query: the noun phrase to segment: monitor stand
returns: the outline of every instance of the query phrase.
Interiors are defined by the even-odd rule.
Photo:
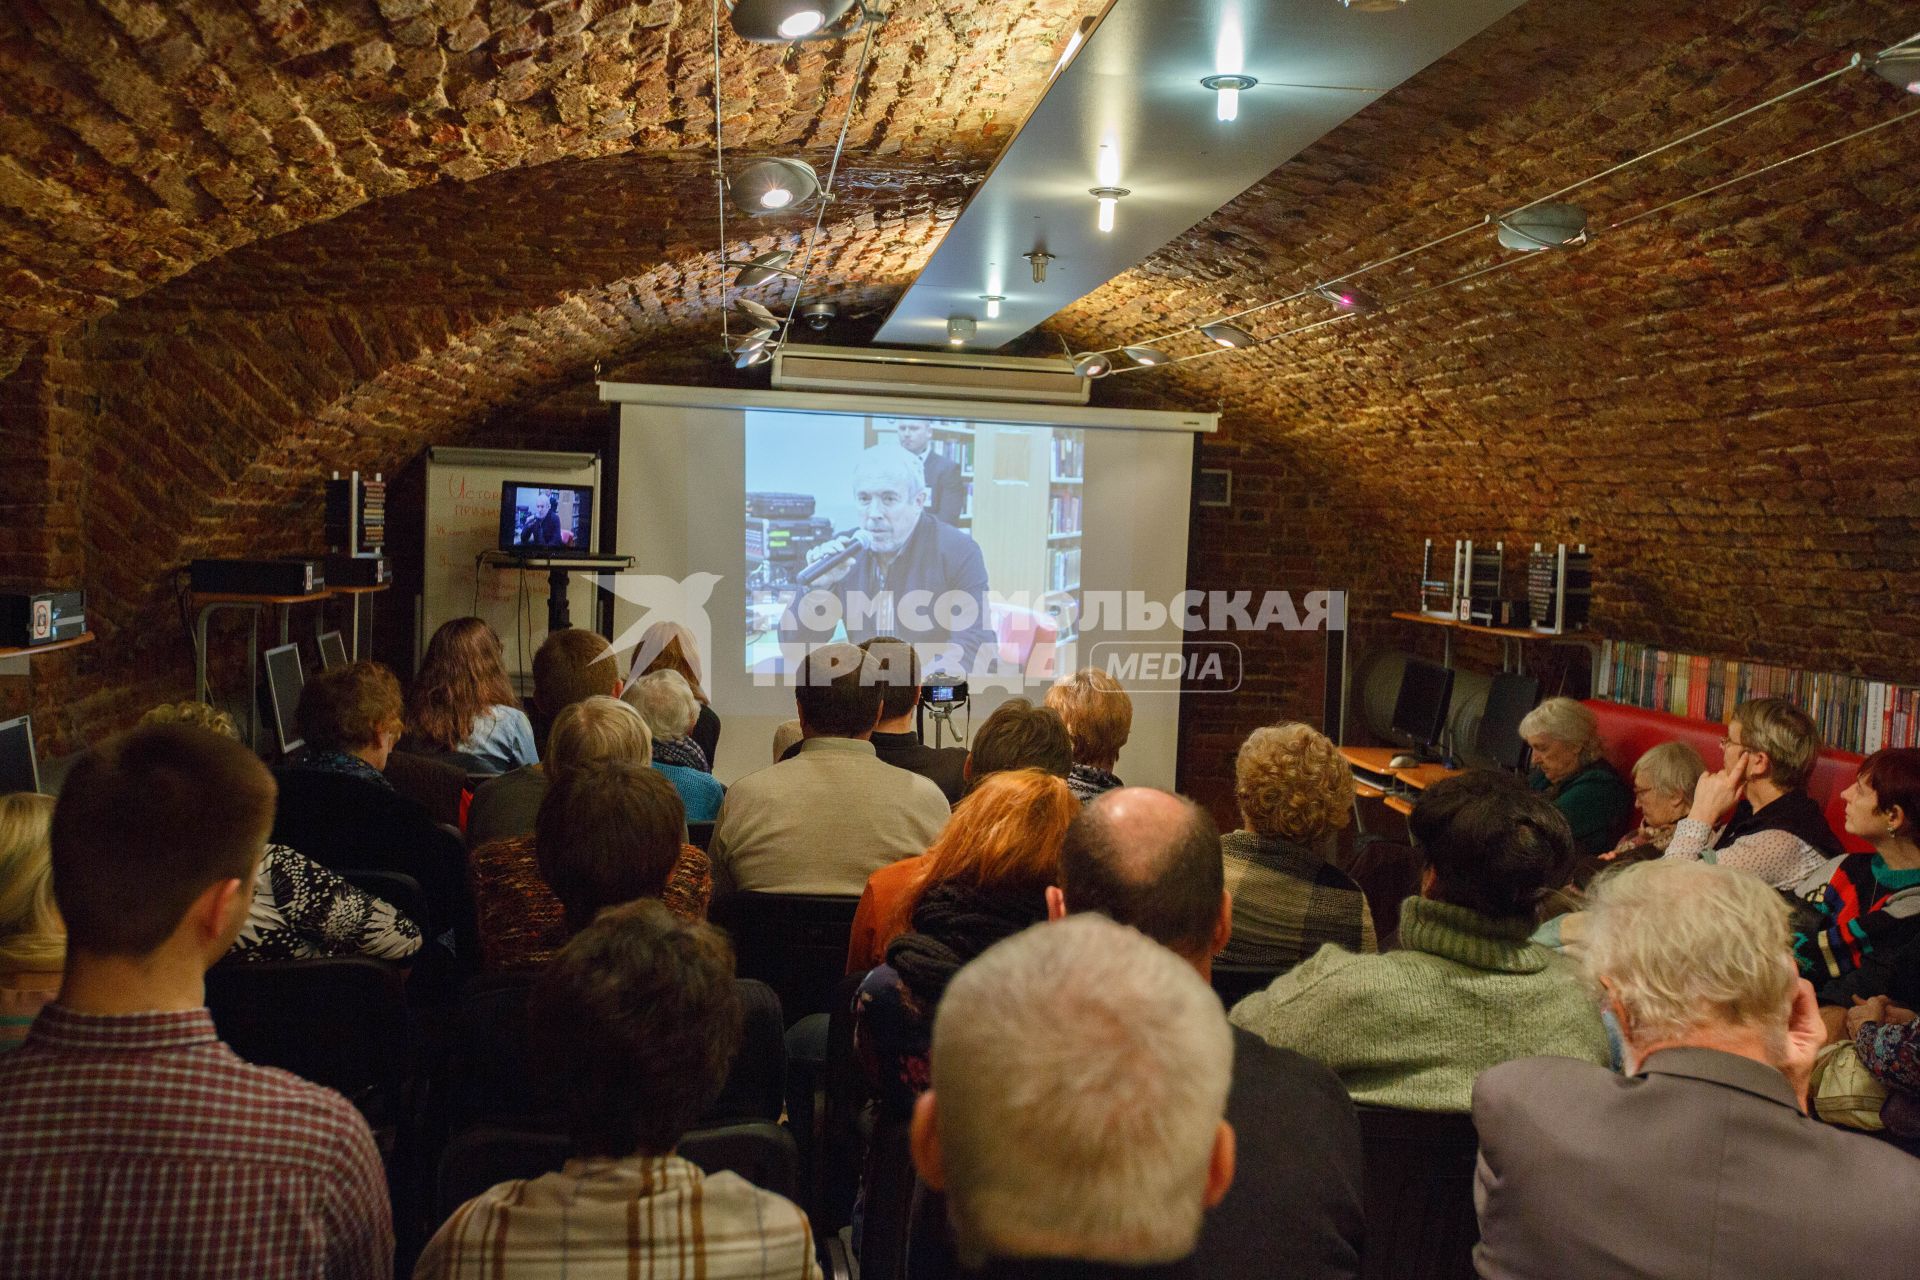
[[[634,556],[613,554],[555,557],[519,554],[496,550],[480,553],[479,562],[498,568],[548,569],[549,587],[547,629],[549,633],[571,627],[568,593],[571,571],[619,572],[632,569]]]

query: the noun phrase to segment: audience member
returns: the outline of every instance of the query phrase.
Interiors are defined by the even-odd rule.
[[[415,1272],[416,1280],[481,1274],[511,1280],[570,1274],[814,1280],[820,1276],[808,1219],[798,1207],[730,1172],[708,1175],[673,1150],[718,1093],[742,1034],[730,947],[719,930],[675,917],[659,902],[641,901],[607,910],[572,940],[542,974],[531,999],[535,1041],[566,1105],[576,1154],[559,1172],[500,1184],[456,1210],[425,1248]],[[665,780],[650,772],[643,775],[671,798]]]
[[[799,665],[795,701],[805,736],[797,756],[745,776],[730,787],[720,811],[710,848],[716,894],[734,890],[798,894],[859,895],[870,874],[891,862],[921,853],[945,825],[950,809],[938,787],[925,778],[880,762],[869,740],[883,708],[879,661],[850,644],[832,644],[813,649]]]
[[[420,805],[395,792],[381,772],[400,733],[402,705],[398,681],[382,663],[364,661],[315,673],[302,690],[295,718],[310,750],[300,760],[275,772],[279,787],[272,843],[288,846],[335,873],[353,870],[398,872],[420,883],[433,931],[452,930],[458,951],[469,954],[473,945],[473,904],[467,881],[465,848],[457,832],[439,826]]]
[[[951,805],[957,803],[965,793],[967,751],[961,746],[930,748],[922,743],[916,725],[916,712],[922,697],[920,660],[911,643],[892,637],[875,637],[860,646],[879,661],[883,692],[881,717],[872,737],[876,755],[884,762],[928,778],[938,786]]]
[[[1132,930],[1090,914],[1024,932],[990,949],[956,976],[935,1019],[930,1088],[916,1106],[912,1130],[913,1161],[926,1184],[945,1193],[961,1257],[990,1276],[1152,1277],[1179,1274],[1200,1235],[1203,1213],[1223,1198],[1234,1176],[1234,1132],[1224,1119],[1234,1047],[1217,999],[1186,962]]]
[[[538,755],[531,723],[512,691],[500,639],[491,626],[479,617],[462,617],[441,625],[429,642],[408,703],[409,743],[428,753],[436,752],[466,758],[471,771],[497,774],[537,762]]]
[[[423,942],[420,926],[384,900],[361,890],[290,846],[270,842],[263,853],[244,925],[223,963],[320,958],[357,954],[388,960],[404,960],[420,950]],[[231,715],[202,702],[185,702],[158,706],[142,716],[142,725],[180,724],[197,726],[238,742],[239,728]]]
[[[963,800],[943,832],[924,855],[876,872],[861,902],[881,924],[869,937],[884,947],[884,962],[874,966],[855,997],[855,1047],[886,1112],[903,1119],[926,1080],[926,1058],[935,1009],[955,972],[995,942],[1047,918],[1046,889],[1057,879],[1060,848],[1078,805],[1064,781],[1033,768],[995,773]]]
[[[553,726],[564,710],[593,696],[620,697],[622,689],[610,643],[596,632],[571,627],[551,632],[537,650],[533,661],[534,701],[545,722],[548,738],[546,754],[551,755]],[[549,779],[544,764],[531,763],[498,775],[479,786],[473,795],[466,823],[467,848],[475,849],[493,840],[530,834]]]
[[[1787,907],[1757,879],[1719,868],[1666,860],[1622,868],[1595,882],[1584,961],[1624,1039],[1626,1076],[1563,1057],[1541,1057],[1491,1066],[1474,1088],[1473,1117],[1480,1141],[1478,1272],[1489,1280],[1636,1276],[1657,1280],[1692,1280],[1704,1276],[1797,1280],[1833,1271],[1839,1222],[1874,1223],[1872,1247],[1847,1250],[1839,1269],[1858,1280],[1894,1280],[1911,1274],[1920,1239],[1910,1208],[1920,1200],[1920,1163],[1890,1146],[1824,1126],[1804,1114],[1809,1075],[1823,1037],[1810,986],[1797,980],[1787,949]]]
[[[1130,733],[1133,710],[1131,700],[1114,677],[1099,668],[1086,668],[1058,680],[1047,692],[1044,705],[1060,716],[1069,733],[1073,759],[1068,782],[1083,803],[1104,792],[1124,785],[1112,771]]]
[[[1920,1017],[1914,1010],[1893,1004],[1887,996],[1874,996],[1845,1011],[1844,1035],[1851,1042],[1863,1067],[1893,1096],[1903,1097],[1907,1105],[1909,1122],[1903,1135],[1910,1141],[1920,1136],[1920,1117],[1912,1114],[1920,1108]]]
[[[1612,851],[1600,856],[1608,861],[1637,861],[1663,854],[1671,840],[1678,822],[1689,812],[1699,778],[1706,772],[1705,763],[1695,749],[1684,742],[1672,741],[1652,746],[1635,761],[1632,771],[1633,794],[1642,821],[1619,840]]]
[[[1198,1274],[1223,1280],[1264,1278],[1274,1274],[1274,1258],[1286,1259],[1285,1274],[1295,1280],[1349,1280],[1358,1275],[1363,1232],[1362,1151],[1352,1103],[1329,1069],[1295,1052],[1274,1048],[1237,1026],[1226,1118],[1235,1131],[1238,1173],[1224,1200],[1207,1217],[1194,1258]],[[1224,886],[1220,838],[1209,814],[1187,800],[1147,788],[1125,788],[1094,799],[1073,824],[1062,852],[1059,885],[1048,892],[1052,917],[1092,910],[1140,930],[1194,967],[1205,981],[1238,913]]]
[[[1528,786],[1545,794],[1567,818],[1579,854],[1596,855],[1611,849],[1630,821],[1633,805],[1631,790],[1604,758],[1595,714],[1580,702],[1566,697],[1550,697],[1522,717],[1519,730],[1531,753],[1533,767]]]
[[[678,916],[703,920],[711,889],[706,855],[685,841],[684,809],[676,791],[656,770],[604,748],[585,763],[548,761],[556,772],[536,820],[536,835],[493,842],[474,853],[474,881],[484,965],[490,972],[539,968],[601,908],[643,897],[660,897]],[[630,707],[610,699],[592,699],[568,709],[555,727],[567,726],[566,740],[589,736],[597,720],[600,732],[614,738],[621,720],[639,718]],[[602,701],[618,708],[617,714],[594,705]],[[573,723],[584,721],[587,728],[573,731]]]
[[[1688,815],[1679,822],[1665,852],[1668,857],[1709,861],[1754,874],[1779,889],[1790,889],[1844,851],[1818,804],[1805,790],[1820,749],[1819,733],[1809,716],[1784,698],[1763,698],[1736,705],[1722,742],[1723,769],[1700,777]]]
[[[629,674],[630,681],[659,670],[674,670],[686,679],[700,705],[699,718],[690,736],[709,765],[716,759],[717,745],[721,730],[721,719],[713,710],[702,677],[702,661],[693,633],[682,624],[662,620],[649,626],[635,652]]]
[[[1422,867],[1421,894],[1403,904],[1399,950],[1371,957],[1329,946],[1233,1008],[1232,1021],[1277,1046],[1296,1049],[1331,1066],[1358,1103],[1425,1111],[1467,1111],[1473,1078],[1493,1063],[1538,1054],[1560,1054],[1604,1065],[1610,1060],[1605,1031],[1571,961],[1529,940],[1536,902],[1546,890],[1564,884],[1576,857],[1566,819],[1555,806],[1506,775],[1476,770],[1435,783],[1420,793],[1408,823]]]
[[[65,963],[67,934],[53,897],[50,840],[53,798],[33,793],[0,795],[0,1055],[19,1046],[37,1014],[58,992]]]
[[[1233,902],[1232,938],[1218,958],[1224,963],[1287,969],[1330,943],[1360,954],[1378,950],[1371,912],[1359,886],[1327,860],[1335,836],[1351,822],[1353,799],[1351,771],[1330,740],[1305,724],[1291,723],[1256,729],[1241,747],[1236,760],[1236,795],[1244,827],[1223,837],[1226,885]]]
[[[242,745],[194,726],[161,725],[138,728],[86,752],[68,776],[52,821],[52,875],[68,941],[64,981],[57,999],[39,1013],[22,1047],[0,1058],[0,1271],[6,1276],[383,1277],[391,1275],[394,1241],[381,1158],[365,1121],[344,1098],[286,1073],[245,1063],[220,1041],[204,1003],[203,975],[229,948],[243,926],[274,810],[274,781],[264,766]]]
[[[1011,697],[989,715],[975,735],[964,769],[970,787],[996,771],[1036,767],[1070,781],[1073,762],[1071,739],[1058,713],[1044,706],[1036,706],[1025,698]]]
[[[725,795],[725,787],[714,778],[700,750],[688,734],[696,722],[700,705],[684,677],[675,670],[661,669],[638,678],[625,693],[622,699],[635,708],[647,723],[651,736],[651,764],[676,788],[686,806],[689,822],[713,822]]]
[[[1793,946],[1801,974],[1820,987],[1855,973],[1861,980],[1849,984],[1849,994],[1884,994],[1888,988],[1885,968],[1895,951],[1920,939],[1920,749],[1885,749],[1868,756],[1844,794],[1846,832],[1869,843],[1875,852],[1841,855],[1823,864],[1790,891],[1802,904],[1795,916]]]

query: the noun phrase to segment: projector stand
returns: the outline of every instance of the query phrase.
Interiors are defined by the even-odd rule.
[[[629,555],[607,554],[559,557],[536,555],[521,555],[505,551],[495,550],[481,553],[477,561],[497,568],[547,570],[549,583],[547,631],[552,632],[571,627],[568,593],[570,573],[576,570],[589,570],[597,572],[618,572],[632,569],[635,557]]]

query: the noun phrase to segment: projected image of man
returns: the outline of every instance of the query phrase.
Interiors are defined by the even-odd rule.
[[[928,493],[926,508],[948,526],[957,526],[965,508],[965,481],[958,462],[932,449],[932,436],[936,423],[925,419],[901,419],[895,422],[899,444],[920,463]]]
[[[788,609],[781,628],[781,642],[825,642],[833,637],[835,622],[844,622],[849,640],[859,643],[879,635],[897,635],[920,647],[929,671],[943,664],[969,672],[981,645],[993,637],[987,606],[988,578],[982,550],[968,534],[926,515],[927,486],[921,462],[900,446],[887,444],[863,452],[852,477],[858,524],[852,533],[814,548],[807,556],[811,567],[850,549],[852,554],[816,577]]]
[[[519,540],[521,545],[547,546],[561,546],[563,542],[560,517],[555,509],[555,498],[551,492],[539,491],[534,495],[530,513],[521,525]]]

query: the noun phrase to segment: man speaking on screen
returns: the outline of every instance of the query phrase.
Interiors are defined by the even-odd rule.
[[[921,462],[897,444],[883,444],[865,451],[852,472],[858,527],[808,553],[807,582],[785,614],[780,632],[782,644],[830,641],[837,622],[844,622],[848,639],[857,644],[878,635],[894,635],[916,644],[926,670],[968,674],[982,645],[994,638],[987,605],[988,578],[982,550],[970,535],[927,515],[928,491]]]

